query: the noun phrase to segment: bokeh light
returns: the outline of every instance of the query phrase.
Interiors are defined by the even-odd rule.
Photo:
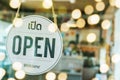
[[[71,18],[68,22],[67,20],[67,26],[70,27],[76,27],[76,23],[75,23],[74,19]]]
[[[57,29],[58,29],[56,24],[55,23],[51,23],[50,25],[49,23],[48,30],[53,33],[57,31]]]
[[[94,11],[94,9],[92,5],[89,5],[85,6],[84,10],[85,14],[88,14],[89,15],[93,13]]]
[[[19,7],[21,3],[20,4],[20,0],[10,0],[10,4],[9,2],[10,7],[15,9]]]
[[[2,80],[2,79],[6,73],[6,71],[2,68],[0,68],[0,80]]]
[[[101,2],[103,0],[94,0],[97,2]]]
[[[115,0],[115,6],[118,8],[120,8],[120,0]]]
[[[5,57],[5,53],[1,52],[0,53],[0,61],[3,61],[4,60],[6,56]]]
[[[42,4],[45,9],[50,9],[52,6],[53,5],[52,0],[43,0],[43,3]]]
[[[67,23],[62,23],[61,26],[61,28],[60,28],[62,32],[66,32],[69,31],[69,27],[68,27]]]
[[[101,64],[100,67],[100,71],[101,73],[105,73],[109,70],[109,66],[106,64]]]
[[[101,25],[102,29],[107,30],[110,28],[111,24],[110,20],[105,19],[105,21],[104,19]]]
[[[63,72],[61,72],[58,76],[58,80],[67,80],[67,73]]]
[[[69,0],[71,4],[74,4],[76,1],[77,0]]]
[[[73,19],[77,19],[81,17],[82,14],[80,10],[78,9],[74,9],[72,12],[72,17]]]
[[[86,27],[85,26],[86,23],[85,20],[82,18],[78,19],[76,22],[76,26],[80,28]]]
[[[18,79],[24,79],[25,77],[25,72],[22,70],[17,71],[15,73],[15,77]]]
[[[97,24],[97,22],[98,24],[100,20],[100,16],[98,14],[94,14],[90,16],[89,16],[87,20],[88,22],[88,24],[93,25]]]
[[[16,71],[21,70],[23,66],[22,63],[18,62],[14,62],[12,65],[12,68]]]
[[[109,0],[109,2],[111,6],[115,6],[115,0]]]
[[[120,54],[115,54],[113,55],[112,56],[112,62],[114,63],[118,63],[120,60]]]
[[[96,10],[99,11],[103,11],[105,8],[105,3],[103,2],[100,2],[96,3]]]
[[[9,78],[6,80],[17,80],[14,78]]]
[[[94,33],[89,33],[87,36],[87,41],[90,43],[94,42],[96,39],[96,34]]]
[[[47,79],[45,80],[55,80],[56,78],[56,74],[52,72],[49,72],[47,73],[45,78]]]

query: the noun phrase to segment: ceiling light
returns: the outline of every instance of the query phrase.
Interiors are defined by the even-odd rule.
[[[24,79],[25,77],[25,72],[22,70],[17,71],[15,73],[15,77],[18,79]]]
[[[10,4],[9,2],[10,7],[15,9],[19,7],[21,3],[20,4],[20,0],[10,0]]]
[[[56,24],[55,23],[51,23],[50,25],[49,23],[48,30],[51,32],[56,32],[57,30],[58,29]]]
[[[46,80],[55,80],[56,78],[56,74],[52,72],[48,72],[46,75]]]
[[[72,11],[72,17],[73,19],[77,19],[81,17],[81,15],[82,15],[80,10],[78,9],[76,9]]]
[[[115,6],[118,8],[120,8],[120,0],[115,0]]]
[[[87,41],[90,43],[94,42],[96,39],[96,34],[94,33],[89,33],[87,36]]]
[[[101,73],[105,73],[109,70],[109,66],[107,64],[104,64],[100,65],[100,71]]]
[[[92,5],[87,5],[86,7],[85,5],[84,12],[87,14],[92,14],[94,11],[94,9]]]
[[[85,26],[86,23],[85,20],[82,18],[78,19],[76,22],[76,26],[80,28],[86,27]]]
[[[90,16],[89,16],[87,20],[88,22],[88,24],[93,25],[97,24],[97,22],[98,24],[100,20],[100,16],[98,14],[94,14]]]
[[[103,11],[105,8],[105,3],[103,2],[100,2],[96,3],[96,10],[99,11]]]
[[[68,27],[67,23],[62,23],[61,26],[61,30],[62,32],[66,32],[69,31],[69,27]]]
[[[101,25],[102,27],[102,29],[106,30],[110,28],[111,24],[112,23],[108,20],[104,20]]]
[[[52,6],[53,5],[52,0],[43,0],[43,3],[42,4],[45,9],[50,9]]]

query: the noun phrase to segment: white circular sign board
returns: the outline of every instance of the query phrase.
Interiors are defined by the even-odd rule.
[[[31,75],[35,75],[42,74],[49,71],[50,70],[57,64],[62,54],[62,46],[63,48],[62,38],[60,33],[58,29],[55,33],[49,31],[48,28],[49,25],[52,23],[54,23],[48,19],[44,17],[35,15],[31,15],[23,18],[23,23],[21,27],[16,27],[18,28],[13,27],[10,31],[7,37],[7,51],[12,62],[21,62],[23,64],[23,68],[27,74]]]

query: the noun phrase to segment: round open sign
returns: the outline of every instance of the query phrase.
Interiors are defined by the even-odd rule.
[[[17,28],[13,27],[10,31],[7,37],[7,51],[12,62],[21,62],[23,64],[23,68],[27,74],[31,75],[35,75],[42,74],[49,71],[50,70],[57,64],[62,54],[62,46],[63,48],[62,38],[60,33],[58,29],[55,33],[49,31],[48,28],[49,25],[53,23],[53,22],[48,19],[44,17],[35,15],[31,15],[23,18],[23,22],[22,26]]]

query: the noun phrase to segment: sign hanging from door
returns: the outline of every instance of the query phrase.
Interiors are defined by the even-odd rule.
[[[23,64],[23,68],[27,74],[31,75],[35,75],[42,74],[49,71],[50,70],[57,64],[62,54],[62,46],[63,48],[62,38],[60,33],[58,29],[56,32],[51,32],[48,30],[48,26],[53,23],[53,22],[46,18],[41,16],[36,15],[32,15],[23,18],[23,23],[21,27],[16,27],[18,28],[13,27],[10,31],[7,37],[7,51],[12,62],[21,62]]]

